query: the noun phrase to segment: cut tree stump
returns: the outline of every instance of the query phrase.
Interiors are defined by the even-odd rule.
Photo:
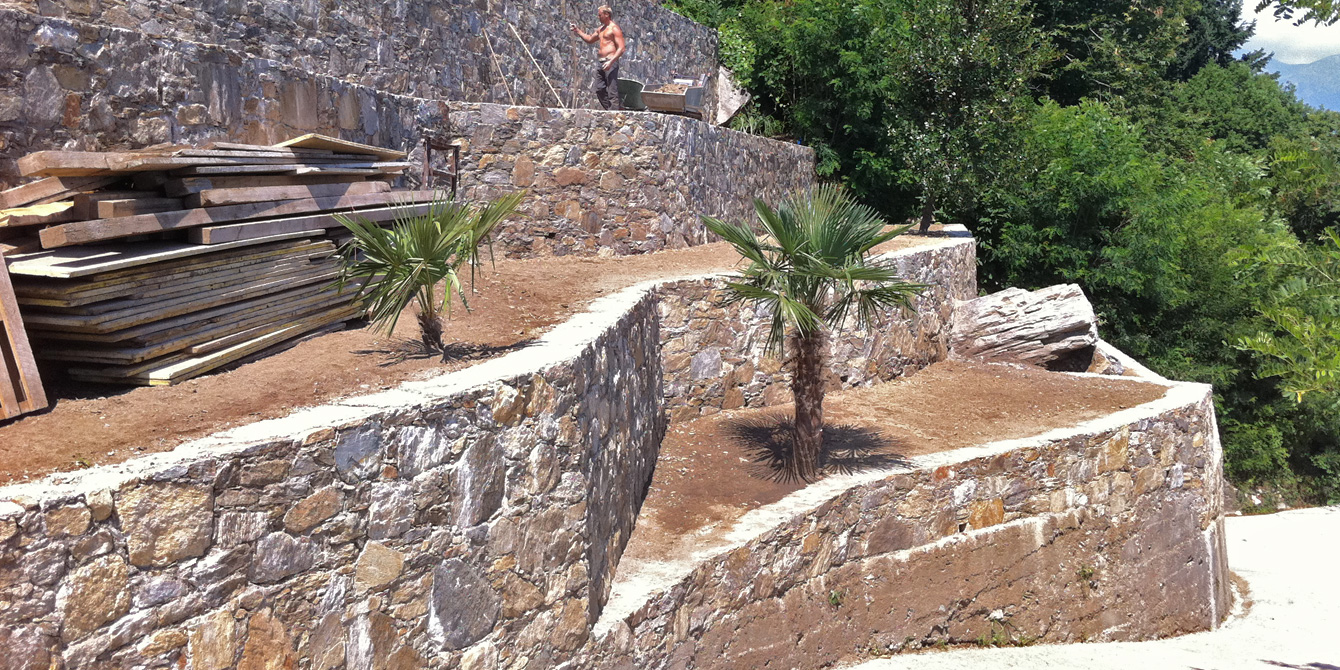
[[[1090,354],[1098,340],[1095,312],[1078,285],[1064,284],[1033,291],[1012,288],[956,305],[950,344],[951,356],[958,359],[1018,363],[1056,368],[1058,363]],[[1087,357],[1078,369],[1083,370],[1088,367]]]

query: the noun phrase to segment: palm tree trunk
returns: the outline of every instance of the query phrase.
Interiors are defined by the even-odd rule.
[[[824,356],[824,338],[822,332],[817,331],[810,334],[798,334],[793,336],[795,361],[792,388],[795,405],[792,464],[793,474],[804,481],[815,481],[819,476],[819,460],[823,442]]]
[[[926,234],[933,222],[935,207],[933,195],[928,190],[925,195],[922,209],[919,233]]]
[[[435,287],[429,286],[421,290],[418,303],[419,311],[417,319],[420,330],[420,340],[426,351],[433,352],[443,352],[445,348],[442,338],[443,330],[435,296],[436,292]]]

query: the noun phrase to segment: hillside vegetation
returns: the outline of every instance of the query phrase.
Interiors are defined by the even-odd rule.
[[[816,148],[821,177],[844,184],[890,218],[964,222],[979,239],[982,290],[1078,282],[1095,302],[1106,338],[1166,376],[1214,384],[1229,476],[1238,484],[1293,501],[1340,502],[1340,237],[1340,114],[1308,107],[1267,72],[1265,54],[1232,55],[1252,33],[1238,22],[1240,2],[1173,0],[1162,5],[1106,0],[674,0],[672,8],[720,30],[722,61],[752,93],[755,101],[733,123],[736,128],[800,141]],[[1314,19],[1335,20],[1329,0],[1285,8]]]

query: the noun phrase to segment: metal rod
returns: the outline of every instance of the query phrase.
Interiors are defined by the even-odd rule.
[[[541,75],[549,89],[554,96],[558,104],[559,108],[566,108],[561,98],[555,89],[547,76],[539,65],[537,60],[533,56],[515,28],[508,22],[504,20],[503,23],[507,25],[534,65],[536,69]]]
[[[481,27],[481,31],[484,36],[494,65],[500,76],[501,83],[503,83],[513,107],[517,106],[510,87],[507,83],[505,74],[502,71],[497,58],[496,53],[491,45],[491,41],[488,36],[486,28]]]

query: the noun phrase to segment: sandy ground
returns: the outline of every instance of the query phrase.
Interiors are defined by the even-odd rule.
[[[1283,512],[1271,515],[1229,518],[1227,522],[1228,556],[1231,569],[1248,583],[1250,608],[1239,610],[1216,631],[1151,642],[1055,645],[1005,649],[975,649],[915,654],[867,662],[853,667],[859,670],[1031,670],[1037,668],[1082,668],[1086,670],[1212,670],[1255,669],[1340,670],[1340,577],[1335,573],[1340,553],[1340,506]]]
[[[487,265],[476,281],[470,312],[457,305],[444,324],[444,339],[454,354],[445,364],[437,357],[397,358],[400,342],[417,336],[413,307],[408,308],[391,338],[369,327],[342,331],[311,339],[281,353],[245,365],[169,387],[135,388],[47,380],[47,392],[54,405],[47,411],[0,423],[0,485],[31,480],[50,473],[121,462],[146,453],[166,451],[188,440],[341,398],[393,388],[400,383],[460,369],[519,348],[554,326],[583,311],[591,301],[640,282],[732,270],[741,258],[726,242],[618,258],[562,257],[497,261],[496,266]],[[880,252],[932,243],[937,238],[903,235],[875,250]]]

